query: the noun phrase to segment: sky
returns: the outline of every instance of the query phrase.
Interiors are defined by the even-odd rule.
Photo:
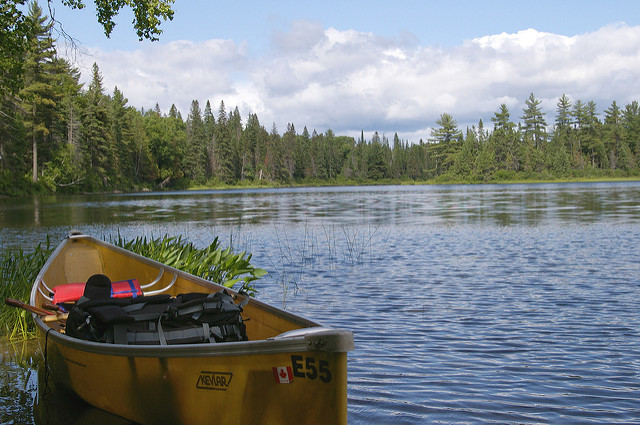
[[[296,0],[250,1],[176,0],[174,20],[163,23],[159,42],[139,41],[131,24],[132,14],[126,10],[119,15],[112,36],[107,39],[95,16],[95,9],[71,10],[52,0],[55,17],[78,45],[74,50],[59,36],[59,53],[66,56],[82,73],[82,81],[88,82],[93,62],[98,63],[106,93],[111,94],[116,86],[136,109],[159,107],[165,114],[174,103],[186,120],[193,100],[198,100],[201,110],[209,100],[215,116],[222,100],[228,113],[237,106],[243,118],[254,112],[268,132],[275,126],[281,135],[291,122],[300,134],[303,128],[321,133],[330,129],[336,134],[370,138],[375,131],[391,140],[396,132],[403,141],[429,140],[440,114],[447,113],[453,116],[462,131],[482,120],[487,128],[501,104],[507,105],[513,122],[519,122],[526,99],[532,93],[541,101],[547,122],[553,124],[558,98],[564,94],[574,101],[595,101],[601,114],[615,101],[622,107],[640,98],[640,1],[632,0],[445,1],[389,0]]]

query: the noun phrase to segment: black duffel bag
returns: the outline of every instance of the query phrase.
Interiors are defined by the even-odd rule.
[[[69,313],[66,326],[66,335],[97,342],[136,345],[161,345],[247,341],[246,327],[241,315],[244,306],[248,301],[248,296],[241,304],[236,304],[230,294],[225,290],[211,294],[199,293],[189,293],[171,297],[167,295],[145,296],[127,299],[103,298],[93,299],[81,298]]]

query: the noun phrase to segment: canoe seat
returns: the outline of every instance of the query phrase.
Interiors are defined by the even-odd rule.
[[[87,282],[71,283],[59,285],[52,288],[53,296],[52,303],[57,304],[75,302],[84,295],[91,299],[100,298],[133,298],[144,295],[137,279],[132,279],[120,281],[112,282],[104,275],[93,275]]]

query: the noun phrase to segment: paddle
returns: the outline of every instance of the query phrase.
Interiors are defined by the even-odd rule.
[[[60,307],[58,305],[51,303],[46,302],[42,304],[42,307],[48,310],[50,310],[59,311]]]
[[[59,321],[66,320],[68,314],[56,314],[46,310],[27,304],[22,301],[10,298],[5,298],[5,304],[15,307],[24,309],[25,310],[36,314],[40,316],[42,320],[46,322],[55,321]]]

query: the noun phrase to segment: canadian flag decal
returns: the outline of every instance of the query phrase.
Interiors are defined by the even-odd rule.
[[[285,384],[291,383],[293,380],[293,373],[291,367],[273,367],[273,372],[276,383]]]

